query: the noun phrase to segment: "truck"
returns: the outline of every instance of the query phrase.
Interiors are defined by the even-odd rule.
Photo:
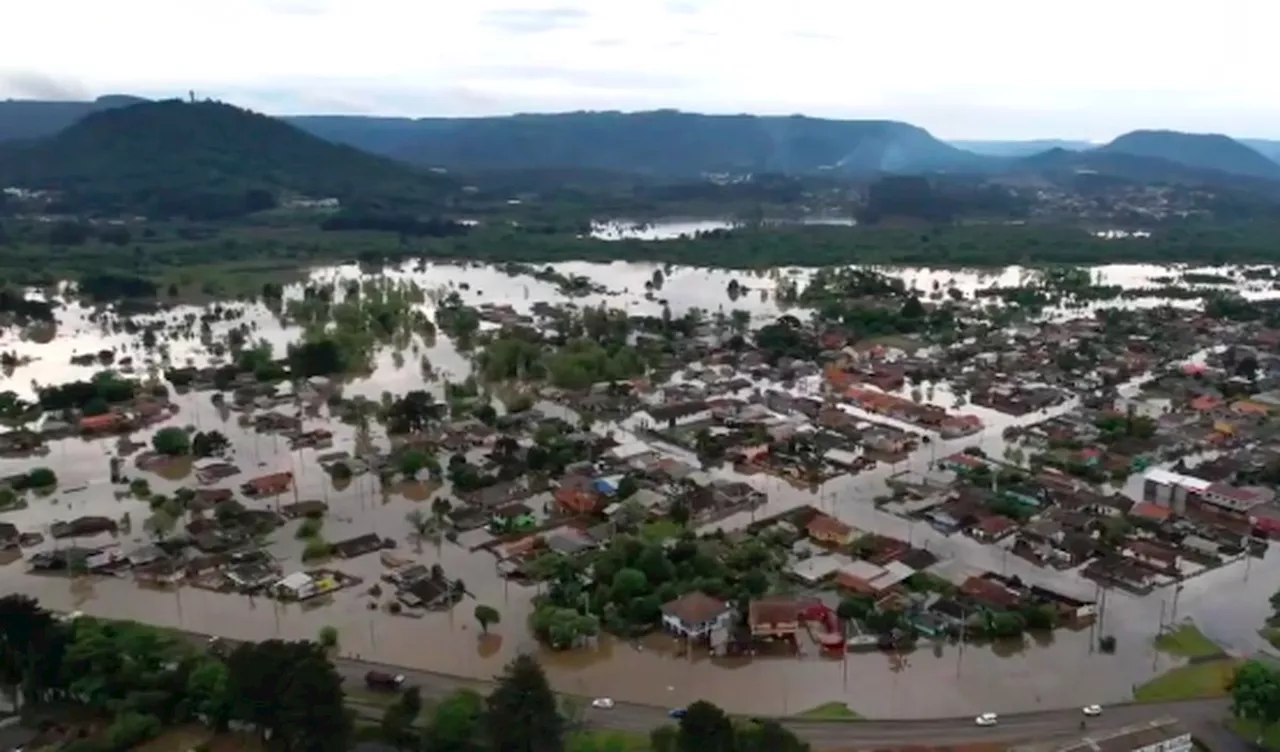
[[[365,677],[366,685],[371,689],[389,691],[397,691],[402,687],[405,681],[405,677],[400,674],[393,674],[377,671],[369,671]]]

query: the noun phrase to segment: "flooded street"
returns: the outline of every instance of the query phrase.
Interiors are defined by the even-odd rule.
[[[167,591],[141,588],[130,576],[80,579],[28,574],[20,560],[0,566],[0,588],[36,596],[49,608],[131,619],[241,639],[312,638],[326,625],[338,628],[342,654],[467,677],[491,678],[518,652],[537,652],[558,690],[677,707],[701,697],[741,713],[785,714],[840,700],[862,715],[880,718],[914,718],[1044,709],[1128,699],[1133,686],[1177,664],[1151,647],[1162,616],[1193,619],[1205,633],[1234,651],[1249,653],[1263,646],[1255,631],[1269,612],[1267,600],[1280,586],[1276,555],[1231,564],[1186,581],[1174,607],[1171,589],[1141,597],[1110,591],[1101,627],[1027,638],[1020,644],[925,644],[902,655],[877,652],[830,659],[808,644],[800,657],[725,659],[679,656],[670,637],[653,636],[634,644],[603,635],[589,648],[559,653],[540,647],[526,628],[535,591],[498,577],[496,556],[455,543],[414,542],[405,515],[451,489],[410,483],[382,489],[373,473],[338,482],[320,468],[318,455],[357,449],[357,429],[328,417],[327,407],[303,419],[303,429],[327,428],[335,434],[331,448],[291,450],[286,439],[240,426],[236,413],[212,404],[208,391],[170,395],[179,410],[171,419],[130,436],[145,445],[164,426],[188,426],[225,433],[241,473],[216,484],[234,489],[250,477],[293,471],[297,490],[281,497],[245,502],[251,508],[273,508],[300,500],[321,500],[330,505],[323,532],[330,542],[370,533],[396,540],[395,556],[441,566],[450,577],[462,579],[470,596],[452,611],[410,616],[369,609],[367,590],[385,571],[376,554],[334,561],[327,565],[365,580],[363,585],[299,605],[185,587]],[[770,496],[767,506],[710,525],[726,529],[804,505],[816,506],[864,531],[894,536],[939,555],[1092,600],[1097,586],[1074,573],[1042,568],[964,535],[949,536],[874,508],[892,474],[929,472],[936,459],[974,445],[999,458],[1006,427],[1043,421],[1074,407],[1069,403],[1017,419],[986,408],[967,406],[987,426],[981,435],[946,442],[937,436],[901,462],[837,478],[810,492],[765,475],[740,476],[727,467],[712,470],[714,476],[744,480]],[[579,306],[607,304],[638,314],[660,315],[664,299],[675,316],[695,307],[711,312],[744,309],[758,322],[801,310],[780,308],[773,294],[780,280],[808,276],[799,269],[760,274],[688,268],[667,269],[661,289],[644,294],[657,265],[568,263],[554,267],[562,275],[585,275],[612,291],[574,299]],[[149,541],[141,523],[152,513],[146,501],[118,498],[109,473],[117,438],[73,438],[52,441],[44,457],[0,458],[0,476],[47,465],[59,475],[59,489],[48,497],[28,497],[29,507],[0,514],[23,531],[44,531],[55,521],[90,515],[132,519],[132,531],[119,540],[127,549]],[[136,335],[103,333],[82,306],[64,307],[52,340],[22,339],[14,330],[4,334],[0,348],[35,359],[15,369],[0,387],[31,398],[33,387],[89,378],[103,367],[69,365],[70,356],[110,349],[135,358],[140,374],[160,358],[141,349]],[[453,288],[471,305],[508,304],[523,312],[537,302],[560,300],[555,284],[489,267],[432,265],[387,273],[391,279],[412,280],[426,289]],[[379,400],[382,394],[427,388],[442,396],[443,382],[424,382],[418,363],[424,354],[437,371],[456,381],[468,375],[471,360],[442,334],[429,346],[417,339],[401,357],[384,348],[371,375],[346,382],[341,394]],[[965,290],[1018,283],[1024,272],[1013,267],[998,274],[910,269],[884,270],[925,291],[953,286]],[[244,316],[212,325],[217,340],[244,321],[279,354],[302,333],[258,303],[228,303]],[[192,463],[179,463],[161,475],[138,470],[129,456],[123,472],[165,495],[196,484]],[[292,521],[274,534],[268,549],[288,572],[303,570],[303,542],[293,536],[301,521]],[[1141,286],[1171,271],[1157,267],[1113,266],[1094,270],[1106,283]],[[165,342],[171,365],[210,362],[197,335]],[[478,603],[497,608],[502,621],[483,637],[471,612]],[[358,267],[316,269],[312,281],[360,278]],[[943,384],[923,386],[929,402],[950,408],[955,398]],[[23,553],[110,540],[100,538],[46,542]],[[1093,650],[1102,633],[1118,638],[1114,656]],[[175,323],[200,309],[179,307],[162,315]],[[369,437],[381,447],[388,444],[381,427],[374,423]],[[725,293],[731,279],[746,288],[735,301]],[[1274,296],[1259,287],[1250,296]]]

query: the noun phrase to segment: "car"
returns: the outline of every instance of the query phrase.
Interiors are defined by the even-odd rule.
[[[684,718],[687,714],[687,710],[684,708],[675,708],[668,711],[669,718],[676,719],[680,719]]]
[[[591,704],[593,708],[602,709],[610,709],[614,707],[614,701],[610,698],[595,698]]]
[[[1102,706],[1094,704],[1086,706],[1082,709],[1083,715],[1091,717],[1100,716],[1102,713]]]
[[[998,716],[994,713],[987,712],[980,715],[975,718],[976,725],[984,727],[996,726],[998,722]]]
[[[389,690],[393,691],[401,689],[405,681],[405,677],[400,674],[392,674],[376,671],[371,671],[366,674],[365,681],[368,688],[376,690]]]

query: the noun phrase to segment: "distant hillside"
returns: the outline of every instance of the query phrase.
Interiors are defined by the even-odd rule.
[[[1143,156],[1108,150],[1096,149],[1080,152],[1062,149],[1053,150],[1011,161],[1001,173],[1006,177],[1022,177],[1033,176],[1051,180],[1063,185],[1073,185],[1078,179],[1087,178],[1095,185],[1099,180],[1137,184],[1157,184],[1201,187],[1235,195],[1248,193],[1269,201],[1280,200],[1280,181],[1242,175],[1211,169],[1203,169],[1156,157]]]
[[[65,191],[70,201],[97,207],[123,208],[142,207],[157,214],[198,214],[206,210],[216,215],[243,213],[244,203],[261,209],[283,194],[349,199],[430,200],[437,198],[452,184],[446,179],[310,135],[278,119],[214,102],[162,101],[94,112],[57,134],[28,145],[10,145],[0,151],[0,184]]]
[[[1254,139],[1238,139],[1239,142],[1257,151],[1273,161],[1280,163],[1280,140]]]
[[[913,173],[977,169],[984,159],[945,144],[918,127],[894,121],[836,121],[801,117],[711,116],[665,110],[639,113],[593,112],[469,119],[414,121],[421,130],[417,138],[406,139],[407,124],[380,119],[371,124],[329,118],[307,118],[298,125],[350,144],[362,144],[374,129],[395,135],[394,155],[413,163],[474,170],[585,169],[673,178],[713,173],[800,173],[831,172],[840,174]]]
[[[35,139],[51,135],[69,126],[92,112],[144,102],[141,98],[122,95],[107,95],[92,101],[58,101],[6,100],[0,101],[0,142]]]
[[[1200,170],[1214,170],[1242,176],[1280,181],[1280,165],[1253,149],[1227,136],[1218,134],[1196,134],[1156,130],[1141,130],[1125,134],[1094,151],[1105,154],[1120,154],[1164,160]]]
[[[998,157],[1025,157],[1055,149],[1062,149],[1072,151],[1083,151],[1096,147],[1092,142],[1055,139],[1039,139],[1037,140],[1005,141],[995,140],[972,140],[948,141],[953,146],[980,155]]]

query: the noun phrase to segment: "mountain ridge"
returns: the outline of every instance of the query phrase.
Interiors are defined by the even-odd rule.
[[[1124,134],[1093,151],[1100,152],[1115,152],[1167,160],[1195,168],[1221,171],[1248,177],[1280,181],[1280,165],[1257,151],[1228,136],[1221,134],[1198,134],[1167,130],[1136,130]]]
[[[117,204],[118,209],[143,207],[160,214],[180,214],[197,205],[233,215],[239,210],[262,209],[285,193],[317,198],[422,197],[444,193],[453,181],[309,134],[281,120],[216,102],[167,100],[98,109],[52,135],[33,141],[6,145],[0,152],[0,184],[59,191],[73,201],[98,206]]]
[[[591,172],[673,180],[700,179],[713,174],[791,174],[863,179],[884,175],[956,174],[986,176],[1096,172],[1131,181],[1193,183],[1222,187],[1235,182],[1251,191],[1280,188],[1280,165],[1258,149],[1224,135],[1152,130],[1132,131],[1100,146],[1055,139],[1018,142],[967,142],[982,154],[940,140],[923,128],[896,120],[834,120],[802,116],[708,115],[667,109],[638,112],[595,111],[468,118],[396,118],[361,116],[301,116],[276,118],[233,108],[243,116],[236,127],[260,134],[237,145],[216,146],[221,135],[198,116],[178,124],[149,123],[152,138],[196,163],[214,161],[213,182],[308,192],[357,193],[349,181],[329,180],[306,159],[276,166],[272,151],[250,142],[283,139],[281,149],[323,155],[318,162],[337,160],[348,177],[359,175],[388,194],[391,184],[419,194],[428,167],[464,172]],[[12,140],[0,146],[0,179],[43,180],[84,188],[88,175],[43,143],[118,113],[160,112],[147,107],[190,105],[195,113],[207,103],[151,102],[121,95],[80,103],[0,101],[0,122],[6,122],[6,113],[35,112],[41,116],[1,133],[53,130],[28,148]],[[180,176],[192,170],[119,127],[114,131],[126,146],[118,149],[103,137],[93,146],[71,143],[81,162],[110,161],[93,169],[122,178],[158,157]],[[259,170],[219,162],[209,151],[233,146]],[[191,144],[182,130],[203,134],[206,145]],[[313,140],[305,147],[297,140],[304,135]]]

